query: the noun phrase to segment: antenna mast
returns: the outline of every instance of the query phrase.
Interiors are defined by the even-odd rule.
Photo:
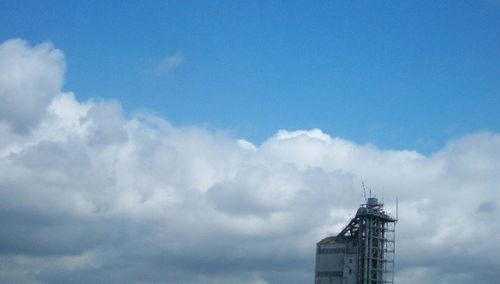
[[[396,197],[396,223],[398,220],[398,197]]]
[[[363,193],[364,201],[367,202],[366,191],[365,185],[363,181],[362,183]]]

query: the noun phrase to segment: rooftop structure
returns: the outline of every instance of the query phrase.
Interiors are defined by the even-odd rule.
[[[378,202],[377,198],[369,197],[366,204],[362,204],[355,215],[337,236],[329,236],[317,243],[315,273],[315,284],[368,284],[393,283],[394,275],[394,258],[395,248],[394,237],[396,220],[383,211],[383,204]]]

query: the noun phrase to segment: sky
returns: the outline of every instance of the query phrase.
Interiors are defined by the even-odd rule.
[[[97,98],[118,99],[128,114],[141,108],[162,115],[177,125],[205,125],[260,144],[278,129],[303,129],[318,128],[363,144],[372,143],[384,149],[414,149],[427,153],[437,151],[447,140],[478,130],[499,131],[500,118],[495,114],[500,102],[497,94],[500,88],[499,40],[500,14],[498,1],[483,1],[377,1],[319,1],[312,3],[305,1],[274,2],[254,1],[145,1],[86,1],[69,4],[65,1],[0,1],[0,39],[21,38],[34,44],[48,40],[64,51],[68,66],[63,89],[75,92],[79,99]],[[161,68],[162,63],[173,55],[182,59],[172,68]]]
[[[362,181],[385,203],[388,211],[394,215],[395,199],[399,199],[399,221],[397,226],[396,283],[495,283],[500,276],[500,238],[499,212],[500,131],[500,2],[496,1],[323,1],[309,2],[157,1],[0,1],[0,283],[312,283],[316,242],[341,230],[362,201]]]

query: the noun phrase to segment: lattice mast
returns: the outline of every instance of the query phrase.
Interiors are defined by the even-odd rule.
[[[378,202],[377,198],[369,197],[366,203],[359,208],[356,215],[337,237],[338,239],[347,237],[355,240],[357,249],[358,259],[358,279],[357,283],[366,284],[393,283],[394,276],[395,234],[395,226],[396,220],[386,214],[383,210],[383,204]]]

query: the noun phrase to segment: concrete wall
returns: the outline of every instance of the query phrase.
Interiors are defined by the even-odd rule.
[[[344,284],[353,284],[357,283],[357,264],[358,258],[357,254],[346,254],[344,258],[344,267],[343,274]]]
[[[315,284],[343,284],[344,265],[345,243],[334,243],[332,244],[323,244],[317,246],[316,259],[316,265]]]

